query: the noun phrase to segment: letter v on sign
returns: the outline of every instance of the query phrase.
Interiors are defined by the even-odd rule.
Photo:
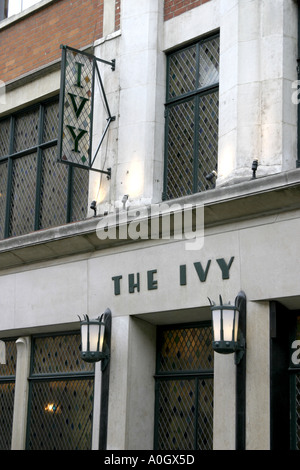
[[[75,112],[76,118],[78,119],[83,109],[86,102],[89,101],[88,98],[80,97],[80,96],[78,97],[81,101],[78,107],[77,104],[76,100],[77,96],[71,93],[68,93],[71,98],[72,105]]]

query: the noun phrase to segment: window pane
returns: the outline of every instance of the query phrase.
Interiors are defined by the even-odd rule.
[[[11,446],[12,429],[13,419],[14,395],[15,386],[14,382],[8,383],[0,383],[0,430],[1,428],[0,437],[0,450],[10,450]]]
[[[0,364],[0,430],[1,428],[0,437],[0,450],[10,450],[11,446],[12,429],[13,421],[14,396],[15,390],[15,384],[16,362],[17,357],[16,344],[14,340],[10,341],[5,341],[6,353],[6,364]]]
[[[54,103],[49,104],[45,106],[44,117],[44,123],[43,142],[47,142],[52,140],[57,139],[58,135],[59,113],[59,108],[58,101]]]
[[[168,160],[168,169],[167,194],[170,199],[180,197],[184,195],[193,193],[193,179],[194,157],[194,99],[171,107],[168,116],[168,146],[167,150]]]
[[[67,222],[68,189],[68,166],[57,162],[57,146],[44,150],[43,155],[42,174],[41,193],[40,220],[40,228],[47,228],[64,224]]]
[[[156,377],[155,448],[159,450],[211,450],[213,445],[213,361],[212,338],[212,326],[203,324],[198,326],[177,327],[158,330],[158,351]]]
[[[9,17],[20,12],[21,12],[21,1],[23,0],[9,0],[8,5],[8,17]]]
[[[198,408],[197,431],[197,449],[202,450],[213,450],[213,385],[214,383],[212,378],[203,378],[198,380]]]
[[[0,239],[4,238],[5,231],[6,209],[6,198],[7,188],[8,166],[7,162],[3,162],[5,163],[0,164]]]
[[[39,109],[35,109],[37,110],[29,111],[15,118],[14,139],[14,153],[36,146],[38,143],[38,133],[39,113]]]
[[[8,7],[8,17],[17,14],[34,5],[40,2],[42,0],[9,0]]]
[[[30,378],[30,398],[28,422],[27,449],[32,450],[89,450],[91,446],[94,382],[94,365],[82,361],[80,357],[81,341],[79,333],[61,335],[34,337],[33,342],[33,354]]]
[[[219,37],[216,38],[200,44],[199,74],[199,88],[219,83]]]
[[[193,380],[168,380],[159,382],[159,412],[158,427],[157,431],[158,435],[158,450],[193,450],[195,438],[195,388],[196,382],[194,378]]]
[[[211,187],[206,179],[206,175],[217,169],[218,149],[218,111],[219,105],[218,92],[214,92],[200,97],[199,102],[199,147],[198,152],[199,156],[198,165],[198,192]]]
[[[72,221],[77,221],[85,219],[87,217],[88,201],[89,170],[82,169],[74,167],[73,172],[73,191],[72,198],[73,196],[72,205]]]
[[[79,334],[59,336],[54,336],[35,338],[34,343],[34,359],[33,363],[32,374],[66,373],[74,373],[84,371],[93,371],[94,367],[93,364],[85,363],[80,357],[81,339]]]
[[[212,329],[211,326],[204,327],[193,328],[175,329],[162,331],[161,345],[159,357],[158,372],[190,371],[209,370],[213,369]]]
[[[195,90],[196,86],[196,71],[197,65],[196,46],[194,45],[190,47],[177,52],[169,57],[169,71],[168,69],[169,84],[168,97],[169,99],[174,98],[191,91]]]
[[[218,147],[218,111],[219,105],[218,96],[219,74],[219,36],[200,41],[196,44],[175,52],[168,57],[168,89],[167,98],[169,102],[166,106],[167,113],[166,126],[166,159],[163,198],[172,199],[209,189],[213,186],[205,179],[208,174],[217,169]]]
[[[16,367],[17,353],[16,344],[14,340],[12,341],[5,341],[6,353],[6,364],[0,364],[0,379],[1,381],[1,377],[7,377],[11,376],[14,377],[16,373]]]
[[[22,5],[22,10],[24,10],[40,2],[42,0],[23,0]]]
[[[157,450],[212,450],[213,446],[213,378],[199,378],[187,379],[179,378],[175,380],[160,380],[158,384],[158,392],[157,396],[159,412],[157,426]]]
[[[36,382],[32,383],[31,398],[30,429],[27,449],[32,450],[91,450],[92,424],[93,398],[93,379],[88,380],[80,380]]]
[[[9,155],[9,150],[10,130],[10,119],[6,119],[0,122],[0,157]]]
[[[10,223],[10,236],[16,236],[34,231],[35,215],[36,183],[37,165],[37,154],[31,154],[20,158],[13,160],[13,166],[11,206]]]

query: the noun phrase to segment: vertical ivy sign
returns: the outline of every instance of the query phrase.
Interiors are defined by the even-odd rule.
[[[61,46],[62,50],[61,80],[60,99],[60,119],[58,145],[58,157],[59,161],[79,167],[88,169],[92,169],[93,159],[92,154],[93,116],[95,80],[96,74],[100,85],[100,91],[104,96],[104,100],[106,107],[108,124],[104,132],[106,133],[109,123],[114,119],[110,113],[97,63],[99,61],[110,64],[114,71],[114,62],[109,62],[103,61],[90,54],[65,46]],[[96,170],[106,173],[106,171]],[[101,143],[104,137],[103,134]]]

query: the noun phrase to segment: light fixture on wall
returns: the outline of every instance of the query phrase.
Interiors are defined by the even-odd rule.
[[[245,293],[241,291],[236,298],[234,305],[229,304],[223,304],[222,298],[220,295],[220,303],[217,305],[209,299],[211,306],[213,329],[213,348],[216,353],[227,354],[235,353],[235,363],[238,365],[245,353],[245,328],[240,326],[245,325],[246,299]]]
[[[240,291],[235,300],[235,305],[224,304],[220,295],[220,304],[218,305],[210,301],[213,321],[213,341],[212,345],[215,352],[223,354],[235,353],[236,385],[235,405],[236,409],[236,431],[235,429],[236,450],[245,450],[246,446],[246,354],[246,345],[245,341],[246,335],[246,296],[244,292]]]
[[[97,212],[97,203],[94,199],[91,203],[90,208],[91,209],[94,211],[94,217],[96,216]]]
[[[106,311],[99,317],[93,320],[88,317],[88,315],[84,315],[83,321],[79,316],[81,328],[81,358],[86,362],[92,363],[102,361],[101,368],[104,371],[110,359],[110,341],[111,319],[111,311],[107,308]]]
[[[258,166],[258,159],[254,159],[252,163],[252,179],[256,179],[256,173]]]
[[[128,199],[129,195],[128,194],[124,194],[126,195],[123,195],[122,200],[122,204],[123,206],[122,207],[124,211],[126,207],[126,203]]]
[[[210,182],[212,186],[212,188],[215,188],[216,184],[216,182],[218,175],[216,171],[214,169],[212,172],[205,176],[206,180]]]

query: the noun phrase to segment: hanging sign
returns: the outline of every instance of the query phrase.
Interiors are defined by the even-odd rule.
[[[110,175],[110,171],[104,171],[93,168],[93,164],[109,125],[115,118],[111,116],[104,89],[98,65],[98,62],[109,64],[114,71],[115,61],[109,62],[99,59],[92,55],[66,46],[61,46],[62,50],[61,80],[60,101],[60,115],[58,149],[58,160],[64,163],[87,169],[92,169]],[[99,84],[100,92],[103,96],[104,105],[106,109],[107,117],[107,124],[104,130],[95,155],[92,155],[93,119],[95,83]]]

